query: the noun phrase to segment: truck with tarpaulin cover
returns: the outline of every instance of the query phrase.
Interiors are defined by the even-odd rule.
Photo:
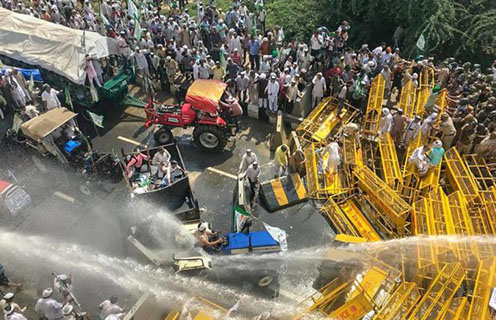
[[[128,77],[122,68],[117,67],[123,63],[117,63],[121,58],[116,40],[106,37],[94,32],[73,29],[27,15],[16,13],[6,9],[0,8],[0,59],[4,64],[25,69],[38,69],[44,81],[54,87],[60,89],[68,89],[66,95],[70,95],[71,102],[77,107],[92,109],[103,107],[105,103],[122,101],[126,97],[128,89]],[[102,87],[90,86],[86,76],[85,67],[87,56],[100,65],[104,73]]]

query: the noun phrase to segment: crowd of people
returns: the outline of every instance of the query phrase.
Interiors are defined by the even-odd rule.
[[[115,39],[118,43],[124,69],[133,69],[141,76],[152,80],[158,90],[174,93],[179,79],[212,79],[227,82],[227,91],[244,105],[255,105],[269,113],[280,111],[291,114],[296,104],[307,91],[311,96],[311,108],[315,108],[323,98],[331,96],[339,100],[341,109],[347,102],[365,115],[369,92],[374,78],[380,73],[385,79],[385,98],[388,102],[382,111],[377,133],[379,136],[389,133],[399,149],[405,149],[420,133],[434,143],[420,146],[410,157],[410,163],[416,164],[421,174],[439,163],[445,150],[455,146],[461,154],[476,153],[488,159],[496,156],[496,60],[487,71],[477,64],[461,63],[452,58],[441,61],[420,56],[411,61],[404,60],[400,48],[383,43],[369,48],[367,43],[356,49],[348,45],[348,32],[352,25],[347,21],[340,22],[332,32],[325,27],[317,27],[311,36],[302,40],[287,39],[282,28],[276,26],[269,28],[265,25],[266,15],[264,0],[233,1],[231,6],[225,11],[215,5],[215,0],[197,0],[195,13],[189,12],[184,1],[128,2],[109,0],[99,2],[97,9],[91,1],[59,0],[25,2],[17,0],[0,0],[0,4],[4,8],[73,28],[94,31]],[[26,113],[31,118],[44,110],[62,106],[59,97],[60,92],[46,84],[38,98],[25,77],[13,68],[0,78],[0,118],[4,118],[4,111],[18,110]],[[435,74],[435,85],[425,106],[425,112],[409,117],[397,105],[405,85],[409,81],[418,88],[422,69],[432,69]],[[304,172],[304,155],[300,149],[291,155],[288,146],[280,145],[275,152],[276,176],[286,175],[290,172]],[[35,309],[47,319],[70,319],[72,303],[60,303],[52,297],[53,289],[45,289]],[[174,180],[173,172],[182,170],[164,149],[151,160],[157,167],[153,175],[159,186],[165,186]],[[258,191],[260,170],[256,155],[249,150],[243,157],[239,170],[249,182],[253,195]],[[329,154],[326,170],[335,172],[341,161],[338,141],[333,141],[321,151]],[[104,80],[97,62],[88,57],[85,67],[90,85],[101,86]],[[20,308],[14,304],[12,294],[6,294],[3,301],[6,320],[25,319]],[[125,169],[129,176],[138,175],[147,156],[140,154],[136,155]],[[441,112],[435,99],[443,89],[447,91],[448,107]],[[123,313],[125,308],[117,308],[114,297],[100,306],[102,310],[113,309]],[[37,99],[43,102],[41,107],[30,107],[30,102]],[[110,313],[100,319],[116,319],[118,315]],[[349,130],[360,130],[358,121]]]
[[[278,27],[266,28],[264,1],[255,0],[252,13],[245,2],[234,1],[226,12],[216,6],[214,1],[197,1],[195,14],[188,12],[184,2],[143,2],[137,6],[131,0],[127,4],[112,0],[102,1],[97,9],[87,0],[80,4],[75,1],[38,1],[28,8],[23,2],[5,0],[2,7],[74,28],[91,30],[116,39],[125,65],[144,77],[152,79],[158,90],[175,91],[177,79],[216,79],[228,83],[227,91],[242,103],[256,105],[270,113],[280,110],[291,113],[295,104],[307,90],[312,94],[311,104],[314,108],[325,96],[337,97],[342,105],[346,101],[364,113],[367,105],[368,91],[375,76],[381,73],[385,79],[386,98],[399,100],[404,85],[408,80],[418,87],[422,69],[429,68],[435,71],[437,84],[424,114],[408,119],[396,104],[383,112],[379,134],[389,132],[400,147],[414,139],[419,129],[425,136],[431,130],[438,130],[445,150],[456,144],[460,153],[476,152],[489,157],[494,156],[496,140],[496,97],[494,84],[496,80],[496,63],[492,63],[489,74],[477,64],[461,63],[452,58],[436,63],[433,58],[416,57],[412,62],[402,59],[400,48],[393,48],[385,42],[371,49],[366,43],[356,50],[347,45],[350,22],[344,21],[332,32],[325,27],[318,27],[310,38],[300,41],[285,38],[284,31]],[[23,108],[34,98],[24,77],[14,69],[8,71],[0,82],[3,108],[11,105]],[[439,115],[441,122],[433,121],[436,114],[435,94],[442,89],[448,90],[449,108]],[[46,85],[40,96],[45,109],[61,106],[55,89]],[[90,58],[85,67],[90,85],[104,82]],[[28,113],[35,115],[36,111],[31,108]]]
[[[41,292],[41,296],[36,302],[32,309],[38,315],[40,320],[74,320],[93,319],[90,314],[82,310],[81,306],[77,300],[73,293],[73,279],[72,275],[60,274],[53,274],[54,278],[53,287],[46,288]],[[4,267],[0,264],[0,286],[5,287],[8,289],[14,288],[13,292],[2,293],[2,297],[0,300],[0,306],[4,312],[4,320],[25,320],[29,319],[24,315],[29,306],[20,307],[16,300],[16,293],[21,289],[22,285],[18,283],[14,283],[8,280]],[[126,297],[123,308],[117,304],[118,296],[114,295],[108,299],[98,305],[99,313],[98,319],[105,320],[116,320],[123,319],[127,312],[128,308],[128,302]],[[58,295],[60,299],[55,296]]]

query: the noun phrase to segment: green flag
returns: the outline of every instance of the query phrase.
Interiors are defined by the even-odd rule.
[[[93,113],[89,111],[87,111],[93,123],[97,126],[101,128],[104,128],[103,122],[104,120],[104,116]]]
[[[72,100],[70,94],[69,88],[67,87],[66,86],[64,90],[65,100],[65,104],[70,107],[71,110],[73,110],[73,105]]]
[[[135,25],[133,33],[133,37],[138,41],[142,40],[141,39],[142,29],[138,18],[135,18]]]
[[[236,205],[234,207],[234,231],[236,232],[240,232],[245,222],[250,216],[250,214],[248,212]]]

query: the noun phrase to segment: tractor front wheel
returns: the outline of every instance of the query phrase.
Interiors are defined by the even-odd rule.
[[[174,137],[170,129],[165,127],[163,127],[158,130],[158,131],[154,133],[154,138],[157,144],[160,145],[164,145],[172,143],[174,141]]]
[[[227,142],[227,138],[225,133],[219,128],[214,126],[207,125],[203,126],[196,127],[193,132],[193,136],[195,143],[199,145],[203,150],[211,152],[219,152],[223,150]]]

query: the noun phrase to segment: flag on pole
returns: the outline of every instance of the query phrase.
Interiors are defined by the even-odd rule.
[[[127,0],[128,17],[129,16],[133,18],[139,18],[140,13],[136,5],[133,0]]]
[[[93,123],[97,126],[101,128],[104,128],[103,122],[104,120],[104,116],[93,113],[89,111],[87,111]]]
[[[99,2],[99,15],[102,22],[105,26],[110,25],[110,23],[103,13],[102,8],[102,4],[100,0]]]
[[[134,26],[133,37],[138,41],[140,41],[141,40],[142,30],[140,22],[138,18],[135,18],[134,22],[135,28]]]
[[[275,241],[277,241],[280,245],[282,251],[286,251],[288,250],[287,239],[287,233],[283,230],[279,228],[273,227],[265,223],[263,223],[267,231]]]
[[[69,88],[67,87],[66,86],[64,90],[65,100],[65,104],[70,107],[71,110],[73,110],[73,105],[72,100],[70,94]]]
[[[236,205],[234,207],[234,231],[236,232],[240,232],[245,222],[250,216],[250,214],[248,212]]]
[[[423,35],[424,34],[421,34],[416,44],[417,48],[418,48],[422,51],[424,51],[425,45],[425,39]]]
[[[129,16],[134,19],[134,25],[133,36],[138,42],[141,38],[142,29],[140,23],[140,12],[133,0],[127,0],[127,2],[128,16]]]

